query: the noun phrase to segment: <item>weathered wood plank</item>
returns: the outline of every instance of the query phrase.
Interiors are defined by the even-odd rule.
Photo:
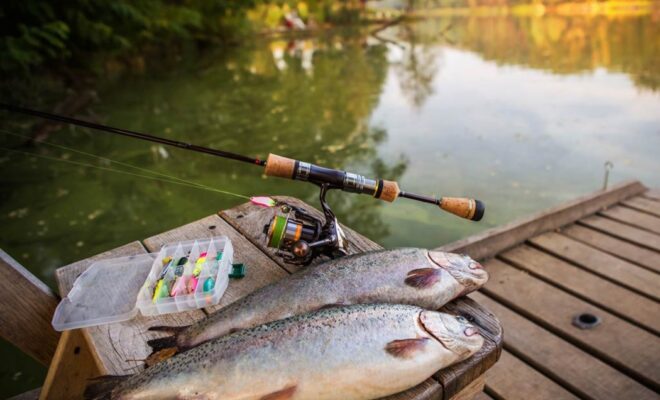
[[[600,214],[612,219],[655,233],[660,233],[660,218],[648,214],[644,212],[639,211],[623,206],[617,205],[610,208],[600,211]]]
[[[163,315],[156,317],[146,317],[140,316],[128,321],[83,329],[89,340],[90,347],[94,349],[103,373],[108,374],[123,375],[137,372],[142,369],[143,361],[151,352],[146,340],[158,337],[156,333],[148,331],[149,327],[157,325],[166,325],[177,326],[190,324],[204,317],[204,313],[199,310]],[[60,292],[63,297],[68,293],[77,277],[83,272],[95,261],[102,259],[120,257],[146,253],[144,247],[138,242],[133,242],[124,246],[100,254],[56,270],[56,276]]]
[[[629,199],[622,202],[625,206],[641,211],[648,213],[657,217],[660,217],[660,202],[648,199],[642,196],[638,196]]]
[[[530,247],[526,245],[522,245],[503,253],[499,256],[509,264],[530,273],[539,278],[563,289],[616,315],[621,318],[645,328],[656,334],[660,334],[660,308],[656,302],[588,272],[542,251]]]
[[[451,252],[466,253],[476,259],[482,259],[493,256],[501,251],[512,247],[538,234],[556,229],[597,211],[603,208],[644,192],[646,188],[638,181],[627,181],[614,186],[609,190],[595,192],[566,203],[532,215],[502,226],[487,230],[482,233],[442,246],[438,250]]]
[[[509,400],[554,399],[568,399],[572,400],[578,398],[522,361],[506,351],[503,351],[499,362],[495,365],[486,374],[487,384],[487,390],[494,393],[497,397]]]
[[[481,392],[476,394],[473,400],[494,400],[493,398],[484,392]]]
[[[49,365],[56,349],[59,337],[59,333],[54,330],[51,324],[52,317],[58,301],[54,293],[43,283],[4,251],[0,249],[0,336],[42,364]]]
[[[584,244],[561,234],[550,232],[530,239],[531,243],[556,257],[572,262],[583,268],[611,281],[624,286],[631,290],[645,295],[657,301],[660,300],[660,275]]]
[[[476,304],[466,299],[459,299],[447,308],[475,319],[475,324],[485,332],[492,332],[493,338],[487,338],[486,343],[479,353],[465,361],[442,371],[434,376],[440,383],[442,390],[442,398],[447,399],[456,394],[482,374],[496,362],[501,348],[501,332],[499,323],[494,316]],[[273,213],[272,209],[266,209],[247,203],[230,210],[221,212],[220,216],[260,249],[270,256],[275,262],[290,271],[297,271],[300,267],[284,263],[274,250],[266,247],[263,232],[263,226],[272,219]],[[349,252],[354,253],[382,248],[378,244],[348,228],[343,228],[350,243]],[[319,211],[297,199],[285,197],[276,197],[277,200],[286,202],[304,208],[309,212],[317,215],[321,215]]]
[[[277,250],[266,246],[266,236],[263,232],[264,226],[272,220],[274,213],[273,209],[260,207],[248,202],[228,210],[221,211],[219,215],[251,241],[256,246],[265,253],[270,255],[274,259],[278,261]],[[349,248],[348,250],[350,254],[382,248],[379,245],[342,224],[340,224],[346,235],[349,240]],[[278,201],[302,208],[316,217],[323,219],[323,213],[300,200],[292,197],[284,196],[276,196],[272,197]],[[279,264],[290,272],[298,271],[302,266],[284,263]],[[319,257],[314,264],[327,260],[327,258]]]
[[[655,272],[660,273],[660,253],[633,244],[585,226],[574,224],[562,229],[561,233],[572,238],[599,250],[616,256],[637,264]]]
[[[583,219],[577,222],[579,223],[608,234],[648,248],[655,251],[660,251],[660,235],[640,229],[606,218],[594,215]]]
[[[382,398],[379,400],[437,400],[441,399],[442,393],[442,388],[438,382],[430,378],[421,384],[403,392]]]
[[[99,367],[95,353],[90,348],[86,337],[82,330],[70,330],[62,333],[58,346],[39,397],[40,400],[65,400],[82,398],[84,391],[89,379],[102,375],[102,371]]]
[[[471,382],[466,386],[459,392],[452,396],[449,400],[471,400],[475,398],[477,394],[482,393],[485,385],[485,375],[482,375]]]
[[[617,400],[626,398],[637,399],[657,399],[656,394],[636,381],[582,350],[532,322],[492,299],[478,292],[468,296],[492,310],[499,318],[506,332],[504,339],[505,348],[522,358],[525,362],[582,398],[598,400]],[[503,367],[500,361],[491,370],[502,370],[509,375],[510,380],[517,381],[518,377],[516,373]],[[491,381],[488,377],[487,384]]]
[[[247,269],[246,276],[241,279],[231,279],[226,291],[218,305],[205,309],[209,312],[213,312],[259,288],[283,278],[288,273],[238,232],[230,225],[217,215],[212,215],[202,219],[151,237],[144,240],[145,247],[152,252],[158,251],[164,244],[215,236],[227,235],[231,241],[234,251],[234,263],[244,263]]]
[[[660,201],[660,188],[652,188],[647,191],[643,193],[643,196],[649,199],[656,201]]]
[[[583,349],[639,380],[655,390],[660,389],[660,344],[656,336],[574,296],[498,260],[490,260],[483,263],[492,276],[482,291],[494,299]],[[602,319],[602,323],[593,329],[581,330],[571,324],[573,317],[583,313],[590,313]]]

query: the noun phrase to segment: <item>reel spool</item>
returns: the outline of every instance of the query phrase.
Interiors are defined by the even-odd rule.
[[[318,237],[320,232],[318,226],[307,225],[303,222],[292,218],[288,215],[275,215],[268,226],[267,237],[267,246],[292,253],[296,257],[306,258],[310,251],[309,243],[314,241]]]
[[[313,259],[322,254],[334,258],[343,256],[347,254],[348,243],[343,232],[340,227],[335,216],[325,202],[325,190],[322,186],[321,201],[324,211],[325,221],[310,214],[302,208],[287,204],[280,204],[280,213],[275,214],[272,220],[265,226],[263,231],[266,236],[266,243],[268,247],[278,249],[278,254],[288,263],[303,265],[309,264]]]

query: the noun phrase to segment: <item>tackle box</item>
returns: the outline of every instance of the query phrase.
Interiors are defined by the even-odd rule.
[[[52,325],[58,331],[94,326],[128,320],[136,316],[139,311],[142,315],[151,316],[201,308],[217,304],[227,288],[233,260],[233,250],[231,242],[225,235],[206,239],[194,240],[164,245],[159,252],[125,257],[101,260],[94,263],[76,279],[70,292],[58,305],[53,316]],[[154,291],[158,289],[161,297],[154,297]],[[164,278],[162,284],[158,286],[160,278]],[[194,284],[193,275],[198,280]],[[173,287],[180,289],[172,292]]]

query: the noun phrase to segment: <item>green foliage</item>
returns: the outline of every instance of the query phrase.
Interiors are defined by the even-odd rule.
[[[0,69],[5,70],[27,69],[52,61],[57,61],[71,58],[84,60],[87,53],[102,51],[124,51],[133,49],[142,44],[151,41],[163,41],[175,38],[189,37],[194,30],[202,28],[203,18],[200,10],[176,3],[171,3],[158,0],[142,0],[132,1],[126,0],[104,1],[75,0],[63,2],[46,2],[38,0],[25,0],[18,2],[8,2],[0,4]]]
[[[89,64],[90,57],[100,53],[125,54],[138,51],[145,45],[153,44],[163,49],[176,40],[192,38],[199,41],[220,40],[227,41],[256,30],[265,25],[271,28],[281,25],[284,10],[297,10],[303,19],[329,22],[332,9],[335,21],[350,22],[356,20],[355,2],[320,0],[303,1],[291,0],[266,1],[260,0],[72,0],[64,1],[46,0],[23,0],[0,3],[0,71],[29,70],[53,61],[74,61],[78,64]],[[257,20],[247,17],[250,11],[257,16]],[[264,10],[263,15],[255,10]]]

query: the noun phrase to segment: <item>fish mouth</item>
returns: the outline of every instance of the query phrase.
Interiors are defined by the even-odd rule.
[[[464,330],[464,334],[469,337],[472,336],[479,334],[479,331],[475,328],[471,326],[469,326]]]
[[[484,270],[484,268],[480,263],[476,261],[472,261],[467,267],[473,270]]]

